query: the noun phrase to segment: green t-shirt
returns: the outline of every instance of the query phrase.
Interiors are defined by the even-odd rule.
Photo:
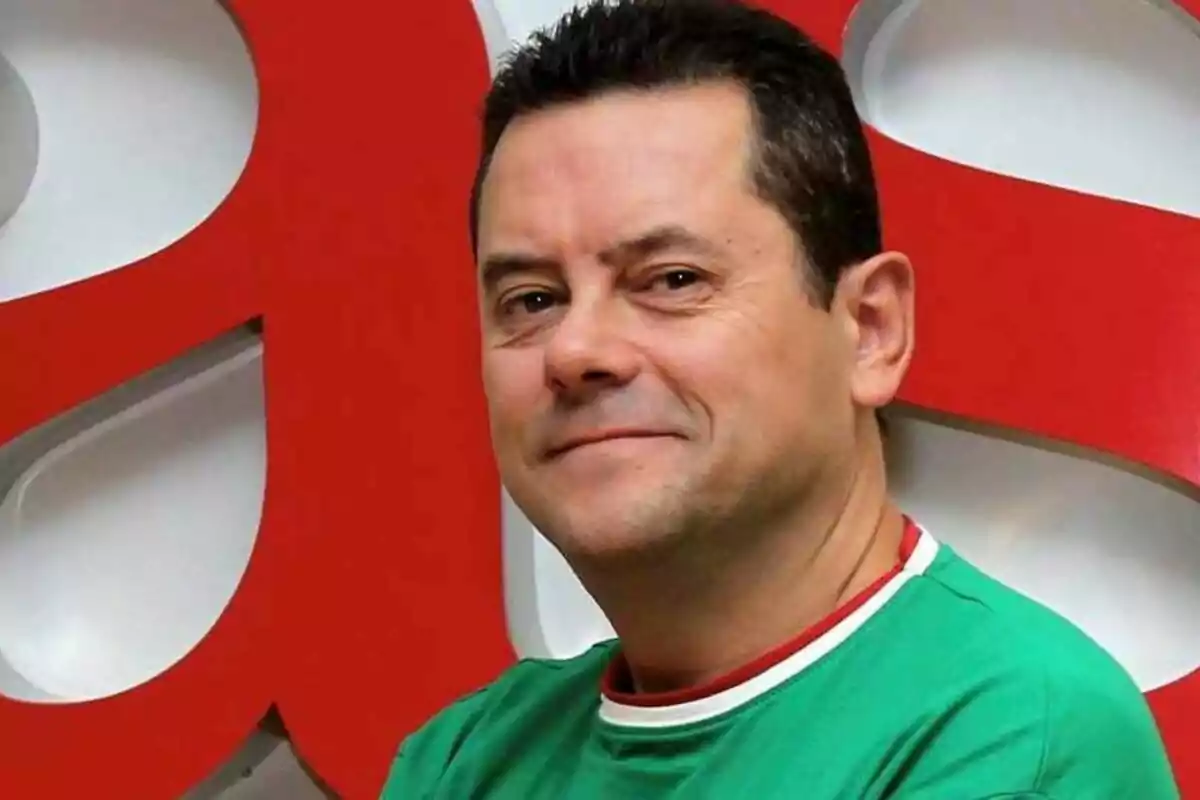
[[[615,641],[599,644],[575,659],[521,661],[489,686],[447,708],[402,744],[384,791],[383,800],[541,800],[697,798],[764,800],[898,798],[906,800],[977,800],[983,798],[1055,798],[1059,800],[1159,800],[1179,797],[1158,731],[1142,695],[1126,673],[1101,648],[1061,617],[982,574],[952,551],[913,527],[908,552],[893,573],[795,643],[696,696],[675,696],[666,705],[600,689],[622,665]]]

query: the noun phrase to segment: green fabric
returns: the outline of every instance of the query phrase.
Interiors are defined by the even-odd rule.
[[[937,558],[841,645],[774,690],[718,718],[666,729],[622,728],[598,719],[599,681],[615,645],[606,642],[569,661],[525,660],[510,669],[493,684],[447,708],[402,745],[383,793],[384,800],[541,799],[705,798],[761,800],[899,798],[906,800],[972,800],[984,798],[1054,798],[1058,800],[1156,800],[1179,797],[1155,724],[1140,692],[1121,668],[1091,640],[1054,613],[995,582],[941,545]]]

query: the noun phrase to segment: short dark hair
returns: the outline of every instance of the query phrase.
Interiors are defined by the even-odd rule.
[[[535,33],[528,43],[508,55],[486,98],[483,117],[483,149],[471,197],[470,222],[473,249],[477,242],[480,191],[498,141],[514,118],[549,107],[585,100],[609,91],[654,89],[721,80],[735,81],[746,90],[753,114],[756,140],[752,177],[757,193],[783,215],[796,234],[809,263],[818,297],[827,306],[843,268],[880,253],[882,245],[877,193],[865,134],[840,62],[792,24],[768,12],[731,0],[596,0],[569,12],[554,26]]]

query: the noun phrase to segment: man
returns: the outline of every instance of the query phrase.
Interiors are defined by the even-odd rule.
[[[913,354],[913,269],[904,255],[883,250],[869,153],[839,64],[787,22],[733,2],[625,1],[578,10],[516,54],[496,80],[486,102],[483,156],[472,206],[483,342],[483,374],[498,465],[515,502],[564,555],[620,636],[568,661],[528,660],[449,708],[403,744],[385,790],[385,798],[929,798],[1153,799],[1178,796],[1158,733],[1139,691],[1108,655],[1065,620],[984,576],[902,514],[888,498],[878,411],[894,397]]]

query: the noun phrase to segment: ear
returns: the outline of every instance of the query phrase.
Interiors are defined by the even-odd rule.
[[[850,387],[853,400],[860,408],[879,408],[888,404],[894,397],[909,366],[914,348],[914,275],[911,263],[905,255],[895,252],[885,252],[847,269],[840,278],[833,302],[833,312],[839,316],[850,339],[853,360]]]

